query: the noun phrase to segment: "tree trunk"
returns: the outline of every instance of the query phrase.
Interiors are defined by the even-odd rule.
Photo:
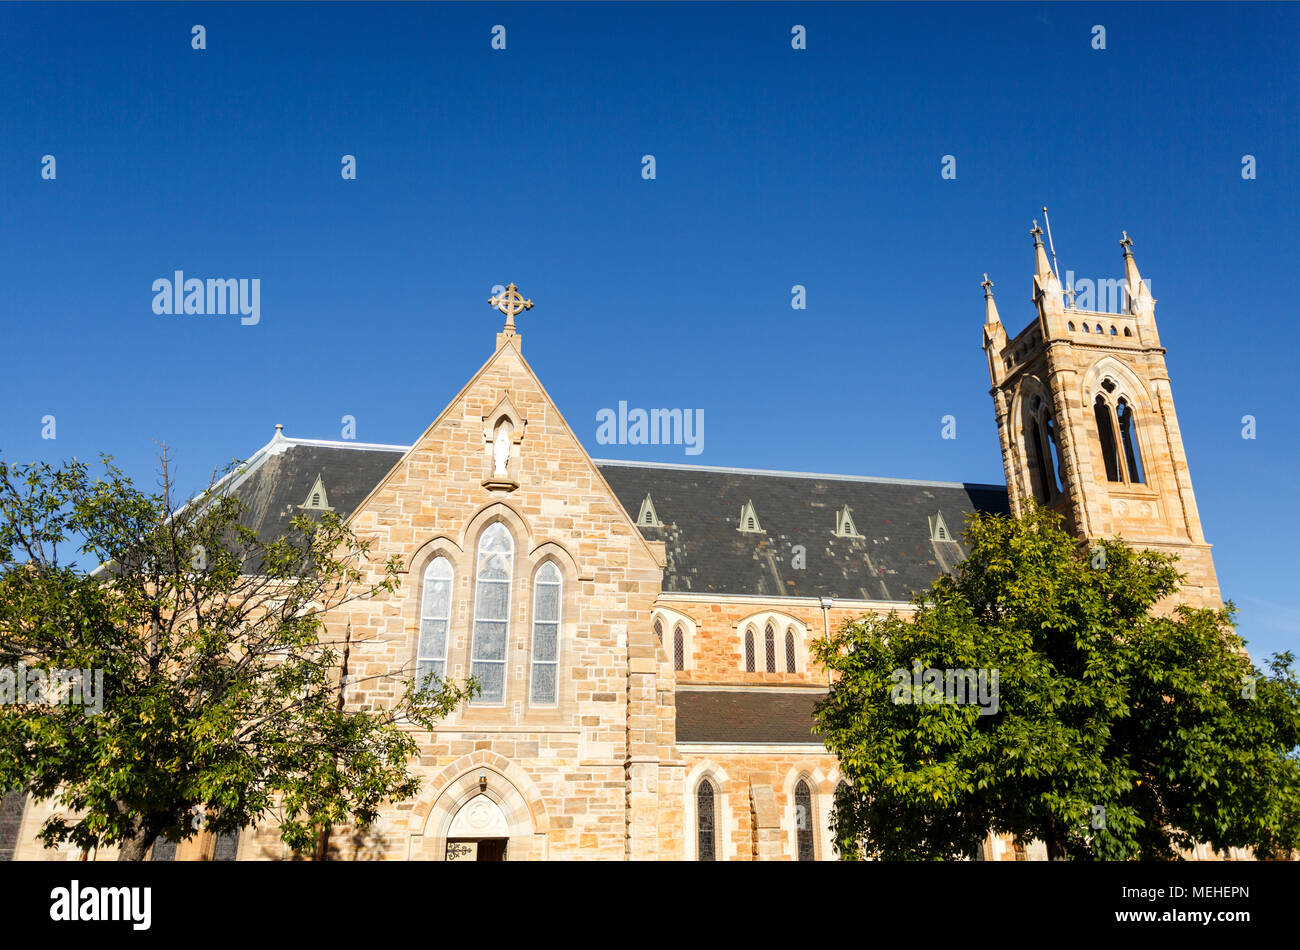
[[[163,816],[154,816],[150,815],[134,825],[134,834],[122,842],[117,861],[141,861],[145,860],[150,848],[158,838],[165,821]]]
[[[345,709],[347,683],[349,672],[349,667],[351,632],[351,623],[347,624],[340,666],[340,680],[338,693],[336,701],[336,710],[341,712]],[[329,848],[332,831],[332,825],[326,824],[319,832],[316,840],[313,857],[313,861],[329,861]],[[337,768],[338,759],[336,755],[332,761]]]
[[[1045,839],[1048,861],[1066,860],[1067,855],[1064,847],[1064,843],[1055,822],[1049,825]]]
[[[329,845],[331,834],[331,826],[325,825],[318,834],[313,856],[313,861],[325,861],[329,860]]]

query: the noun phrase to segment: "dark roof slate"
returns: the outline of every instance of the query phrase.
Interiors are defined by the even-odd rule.
[[[678,690],[676,694],[676,737],[678,742],[793,744],[820,743],[821,739],[812,732],[814,707],[827,695],[820,691],[782,691],[760,687],[753,690]]]
[[[978,511],[1008,512],[1005,487],[994,486],[626,464],[602,462],[599,469],[634,519],[647,493],[651,495],[662,528],[641,528],[644,538],[666,542],[665,591],[756,595],[819,596],[903,602],[956,565],[967,553],[959,541],[931,541],[932,517],[941,512],[952,537],[960,537],[967,513]],[[836,537],[836,513],[847,504],[859,537]],[[762,533],[739,531],[741,509],[750,500]],[[804,567],[795,567],[795,545],[804,548]]]
[[[646,495],[650,493],[662,528],[640,528],[645,539],[665,542],[667,560],[663,583],[664,591],[767,596],[815,596],[904,602],[966,556],[960,541],[931,541],[932,517],[941,512],[950,533],[959,537],[967,512],[1008,510],[1006,492],[1001,486],[923,482],[597,461],[597,466],[632,519],[636,518]],[[282,534],[320,475],[330,506],[343,516],[351,514],[403,455],[402,447],[367,447],[286,440],[269,445],[266,455],[234,490],[248,508],[244,521],[267,543]],[[848,504],[859,538],[835,536],[837,510]],[[751,500],[763,532],[749,533],[738,531],[741,508]],[[804,567],[795,567],[795,545],[804,547]]]
[[[349,516],[377,485],[401,457],[404,450],[302,444],[290,442],[279,451],[269,454],[265,461],[253,468],[245,480],[236,486],[233,493],[246,507],[242,522],[257,532],[260,542],[269,543],[287,532],[290,519],[297,515],[319,476],[322,481],[329,506],[342,516]]]

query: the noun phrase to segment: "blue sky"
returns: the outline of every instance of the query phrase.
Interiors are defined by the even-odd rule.
[[[1254,655],[1297,645],[1300,619],[1292,540],[1297,463],[1295,253],[1300,206],[1300,6],[1239,4],[789,5],[484,5],[0,5],[0,256],[4,261],[1,451],[7,460],[90,458],[103,451],[150,484],[158,440],[173,446],[185,485],[196,488],[213,466],[253,453],[282,422],[291,436],[339,438],[343,414],[355,416],[359,441],[409,443],[489,355],[500,320],[485,302],[493,285],[513,281],[538,305],[521,319],[526,355],[589,450],[600,457],[980,482],[1004,482],[981,339],[983,271],[991,275],[1003,319],[1014,333],[1032,320],[1030,221],[1048,204],[1061,267],[1089,279],[1122,277],[1119,231],[1128,229],[1143,276],[1151,280],[1193,482],[1225,595],[1235,600]],[[704,409],[705,452],[688,458],[680,446],[597,446],[595,412],[619,404]],[[154,315],[152,283],[180,268],[189,276],[260,278],[262,319]],[[807,27],[807,50],[791,50],[791,25]],[[807,310],[790,309],[792,285],[807,287]],[[356,155],[357,180],[341,179],[342,155]],[[207,49],[191,49],[191,25],[206,26]],[[493,25],[506,26],[506,50],[490,49]],[[941,156],[956,156],[956,179],[940,178]],[[642,155],[656,156],[656,180],[641,179]],[[44,154],[56,156],[57,179],[41,180]],[[1257,439],[1241,438],[1244,414],[1257,417]],[[1244,154],[1255,155],[1258,178],[1241,179]],[[1092,49],[1092,25],[1106,27],[1106,50]],[[44,415],[55,415],[57,439],[41,439]],[[957,439],[940,438],[946,414],[957,418]]]

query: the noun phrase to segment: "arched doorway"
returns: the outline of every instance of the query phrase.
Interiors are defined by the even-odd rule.
[[[505,861],[510,831],[508,821],[500,806],[487,795],[480,793],[463,804],[453,818],[446,837],[447,841],[445,859],[449,861]]]
[[[417,860],[467,860],[471,857],[458,848],[449,853],[448,843],[493,842],[473,849],[473,859],[491,860],[545,860],[548,856],[547,839],[549,828],[546,805],[526,772],[517,764],[489,750],[478,750],[447,765],[426,783],[427,792],[417,802],[410,817],[412,834],[410,857]]]

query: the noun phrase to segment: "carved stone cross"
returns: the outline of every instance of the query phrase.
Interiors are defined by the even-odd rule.
[[[522,312],[531,309],[534,305],[532,301],[524,299],[514,283],[510,283],[502,294],[494,296],[489,299],[490,305],[507,316],[506,329],[515,329],[514,316]]]

